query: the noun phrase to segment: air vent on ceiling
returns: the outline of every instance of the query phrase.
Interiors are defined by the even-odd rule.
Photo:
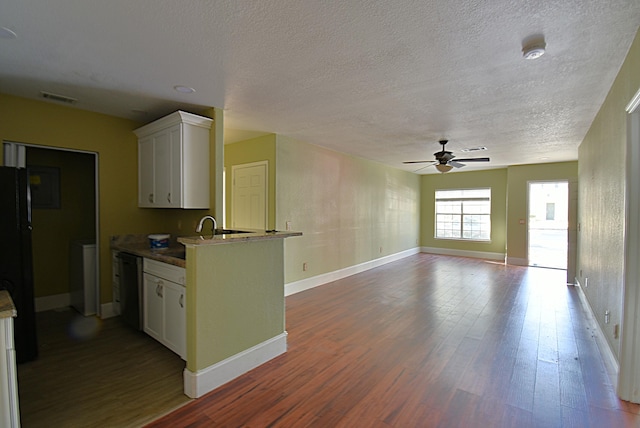
[[[485,147],[477,147],[475,148],[469,148],[458,150],[461,152],[465,152],[465,153],[469,152],[484,151],[488,149]]]
[[[61,102],[69,104],[75,104],[77,101],[77,99],[61,95],[55,94],[49,92],[41,91],[41,95],[43,98],[48,99],[54,101]]]

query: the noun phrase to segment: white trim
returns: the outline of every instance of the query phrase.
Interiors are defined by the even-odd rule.
[[[185,368],[183,373],[184,385],[184,394],[192,398],[198,398],[249,371],[286,352],[287,348],[287,333],[286,331],[251,348],[245,350],[226,359],[204,369],[193,372]]]
[[[200,127],[207,129],[211,129],[213,121],[213,119],[179,110],[175,112],[154,121],[134,130],[134,132],[138,138],[143,138],[156,132],[173,126],[179,124],[187,124]]]
[[[107,302],[109,303],[102,304],[100,307],[100,317],[101,319],[105,319],[114,317],[118,315],[115,311],[113,302]]]
[[[628,104],[625,109],[626,112],[630,114],[634,113],[640,104],[640,88]]]
[[[425,253],[445,255],[456,256],[469,257],[474,258],[495,260],[505,262],[505,253],[499,253],[476,251],[462,250],[450,249],[435,247],[422,247],[421,252]]]
[[[592,330],[595,331],[595,339],[604,362],[605,368],[615,390],[617,387],[619,368],[619,363],[607,341],[599,323],[597,321],[593,310],[583,290],[577,277],[575,279],[575,287],[577,288],[581,303],[581,305],[585,313],[585,317],[587,321],[591,326]]]
[[[640,252],[640,228],[637,224],[640,220],[640,197],[638,196],[640,175],[640,112],[636,108],[640,103],[640,89],[627,108],[627,126],[625,194],[624,263],[624,278],[621,305],[622,309],[619,356],[620,366],[617,393],[621,399],[636,403],[640,402],[640,378],[638,358],[640,354],[640,342],[637,338],[640,331],[640,287],[638,283],[640,276],[640,268],[637,262]]]
[[[528,259],[524,258],[519,258],[506,256],[506,264],[510,265],[521,266],[528,266]]]
[[[328,283],[375,268],[394,261],[419,253],[420,249],[417,247],[411,249],[348,267],[316,276],[285,284],[285,296],[287,296],[300,292]]]
[[[35,311],[39,312],[61,308],[65,308],[71,306],[70,293],[63,293],[61,294],[39,297],[35,299]]]

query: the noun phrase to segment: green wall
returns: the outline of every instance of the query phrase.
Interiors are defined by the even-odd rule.
[[[232,205],[231,201],[232,191],[232,166],[261,161],[267,161],[268,165],[268,214],[267,229],[275,229],[276,191],[275,179],[276,175],[276,134],[271,134],[232,144],[226,144],[224,147],[224,162],[226,178],[225,182],[226,186],[225,192],[226,196],[225,206],[226,216],[226,227],[232,224]]]
[[[194,373],[281,334],[285,331],[285,314],[283,264],[283,239],[266,239],[227,244],[187,246],[187,368]]]
[[[495,170],[460,172],[441,174],[430,174],[421,176],[421,227],[420,242],[422,247],[446,249],[463,251],[501,254],[504,258],[506,242],[506,211],[507,169],[496,169]],[[478,188],[481,187],[491,188],[491,242],[470,242],[459,240],[435,239],[435,190]]]
[[[640,31],[636,37],[614,83],[579,148],[579,217],[580,231],[578,235],[578,277],[589,302],[614,354],[619,357],[620,340],[614,335],[614,327],[621,324],[624,293],[624,273],[625,197],[627,129],[627,115],[625,108],[640,87]],[[610,310],[610,323],[604,324],[604,312]]]
[[[192,235],[198,220],[203,215],[213,211],[215,185],[211,186],[212,198],[211,210],[143,209],[137,208],[137,140],[132,131],[143,124],[137,122],[59,105],[0,94],[0,140],[49,147],[62,148],[89,152],[98,154],[99,204],[99,262],[101,290],[101,303],[112,302],[111,271],[111,257],[109,239],[111,235],[166,232],[175,235]],[[203,112],[193,112],[212,117],[213,109]],[[215,150],[211,150],[212,166],[215,161]],[[211,145],[216,144],[213,135]],[[215,175],[211,180],[215,184]],[[2,154],[0,150],[0,163]]]
[[[418,175],[312,145],[278,135],[276,143],[276,159],[277,163],[276,180],[276,229],[285,230],[286,222],[291,222],[291,230],[302,232],[304,236],[285,239],[285,282],[289,283],[322,274],[336,271],[417,247],[420,223],[420,179]],[[302,269],[306,262],[307,270]]]

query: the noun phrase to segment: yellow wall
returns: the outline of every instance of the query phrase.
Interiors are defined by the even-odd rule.
[[[529,181],[542,181],[559,180],[576,181],[578,174],[578,162],[563,162],[559,163],[553,163],[512,166],[507,169],[507,262],[519,265],[527,265],[527,233],[528,205],[527,198]],[[520,224],[520,220],[525,220],[525,224]]]
[[[291,221],[291,230],[303,232],[303,236],[285,239],[285,279],[287,283],[334,271],[417,247],[420,223],[420,179],[418,175],[294,140],[278,135],[276,144],[277,150],[276,193],[276,229],[285,230],[286,222]],[[307,263],[308,271],[303,271],[303,263]]]
[[[506,241],[506,203],[507,169],[496,169],[494,170],[461,172],[442,174],[430,174],[421,176],[421,229],[420,242],[422,247],[427,247],[466,251],[500,254],[504,257]],[[491,242],[472,242],[457,240],[435,239],[435,190],[457,189],[480,188],[480,187],[491,188]]]
[[[224,147],[224,161],[226,177],[226,223],[225,227],[231,227],[232,223],[232,166],[261,161],[268,161],[268,214],[267,229],[275,229],[275,213],[276,187],[275,183],[276,171],[276,134],[271,134],[232,144],[226,144]]]
[[[619,339],[614,336],[614,326],[621,324],[624,282],[625,180],[625,159],[627,140],[627,114],[624,109],[640,87],[640,31],[636,37],[612,87],[579,148],[579,223],[581,227],[578,236],[578,273],[580,282],[584,286],[588,277],[588,286],[583,289],[614,354],[619,357]],[[610,310],[610,324],[603,324],[605,310]]]
[[[0,140],[49,147],[65,148],[97,153],[99,161],[99,235],[101,298],[102,303],[112,302],[111,271],[111,259],[109,241],[110,235],[167,232],[176,235],[192,235],[198,219],[210,211],[204,210],[153,209],[141,209],[137,207],[137,140],[132,131],[143,124],[128,120],[38,101],[0,94]],[[212,161],[216,157],[212,149]],[[212,199],[211,213],[214,208]]]

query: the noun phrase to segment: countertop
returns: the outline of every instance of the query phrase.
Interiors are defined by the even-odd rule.
[[[110,247],[113,250],[130,253],[138,256],[155,260],[184,268],[186,267],[186,263],[184,259],[173,256],[172,254],[185,251],[184,245],[178,243],[173,240],[170,243],[169,248],[165,249],[152,250],[149,245],[148,235],[139,235],[133,234],[131,235],[119,235],[111,236]]]
[[[8,291],[4,290],[0,290],[0,318],[8,318],[17,316],[17,312],[13,302]]]
[[[176,253],[184,253],[185,249],[185,245],[214,245],[247,242],[255,240],[274,239],[281,239],[296,236],[301,236],[302,232],[284,231],[270,231],[249,229],[243,228],[247,233],[236,233],[215,235],[213,236],[209,233],[202,236],[191,236],[171,238],[169,248],[165,249],[151,249],[149,245],[148,235],[140,235],[136,234],[126,235],[116,235],[111,237],[111,242],[110,246],[112,250],[125,252],[181,267],[186,267],[186,261],[182,258],[176,257]]]
[[[178,237],[178,242],[186,245],[214,245],[236,243],[246,241],[270,239],[279,239],[296,236],[301,236],[302,232],[267,230],[269,231],[243,228],[242,230],[248,233],[237,233],[213,235],[204,233],[202,236]]]

